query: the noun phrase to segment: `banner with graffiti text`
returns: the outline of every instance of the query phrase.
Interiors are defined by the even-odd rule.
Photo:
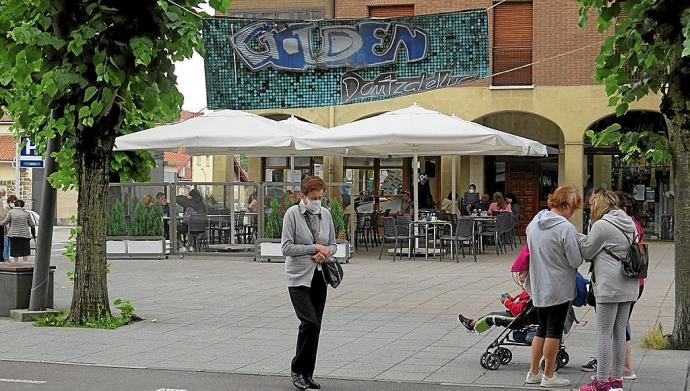
[[[296,21],[218,17],[204,19],[204,34],[206,53],[205,63],[208,109],[228,108],[241,110],[329,106],[378,100],[454,86],[489,76],[489,60],[487,14],[486,10],[468,11],[387,19]]]

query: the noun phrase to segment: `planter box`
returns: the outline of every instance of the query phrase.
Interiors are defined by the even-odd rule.
[[[0,317],[10,317],[10,310],[29,308],[30,294],[33,276],[33,264],[29,263],[4,263],[0,265]],[[53,285],[55,266],[50,266],[47,307],[52,309],[53,305],[53,297],[54,285]]]
[[[166,256],[166,241],[164,237],[131,237],[107,237],[106,242],[106,256],[108,259],[137,258],[156,258],[160,259]]]
[[[256,258],[262,261],[267,261],[269,262],[273,259],[285,260],[282,254],[282,247],[279,239],[260,239],[256,249],[258,253]],[[334,257],[341,261],[348,262],[351,257],[349,242],[338,240],[336,253]]]

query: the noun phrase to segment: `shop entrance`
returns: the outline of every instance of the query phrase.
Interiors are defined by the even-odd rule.
[[[541,158],[502,156],[485,158],[485,183],[483,188],[491,195],[495,192],[500,192],[504,195],[510,193],[514,195],[520,207],[519,226],[520,232],[524,232],[527,225],[540,209],[546,208],[548,195],[558,184],[558,173],[560,148],[564,145],[563,133],[558,125],[547,119],[535,114],[524,112],[503,112],[487,115],[474,121],[489,127],[538,141],[546,145],[550,156]]]
[[[673,231],[672,218],[673,212],[673,192],[671,187],[670,166],[666,165],[654,165],[639,158],[625,160],[617,147],[593,147],[585,136],[585,154],[587,166],[585,195],[594,189],[602,187],[609,190],[625,192],[633,196],[636,203],[634,212],[644,228],[646,235],[653,239],[673,239]],[[614,123],[620,123],[622,132],[653,131],[660,134],[666,134],[666,126],[664,118],[660,113],[645,111],[631,111],[621,117],[612,116],[606,117],[594,123],[590,128],[596,131],[601,131]],[[589,210],[585,204],[585,228],[589,219]],[[643,145],[640,150],[649,149]]]

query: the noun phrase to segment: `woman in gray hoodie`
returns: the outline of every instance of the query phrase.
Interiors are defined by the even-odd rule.
[[[580,243],[576,227],[567,220],[582,206],[582,198],[574,187],[559,187],[548,198],[549,210],[541,210],[527,227],[527,239],[530,255],[529,272],[525,287],[531,296],[538,315],[538,325],[537,334],[532,343],[531,366],[525,381],[529,384],[541,383],[543,387],[569,386],[571,382],[555,373],[555,362],[570,304],[576,294],[575,284],[577,268],[582,262]],[[545,361],[545,370],[543,376],[540,375],[539,364],[542,355]]]
[[[618,200],[614,193],[608,191],[594,194],[591,199],[591,218],[593,222],[588,235],[582,238],[582,256],[593,264],[593,274],[592,278],[597,306],[596,316],[597,320],[597,357],[598,361],[596,378],[590,383],[580,387],[580,391],[596,391],[622,388],[622,374],[626,348],[625,339],[625,330],[630,311],[630,306],[637,300],[639,291],[639,280],[623,276],[621,259],[626,257],[632,242],[636,240],[636,227],[631,218],[623,211],[617,208]]]

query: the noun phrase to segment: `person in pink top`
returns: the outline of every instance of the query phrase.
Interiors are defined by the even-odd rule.
[[[637,210],[634,199],[630,194],[619,191],[615,192],[615,193],[619,200],[619,208],[626,212],[631,218],[635,225],[637,234],[636,239],[640,244],[644,244],[644,231],[642,226],[637,217]],[[623,378],[631,380],[637,377],[632,367],[632,352],[631,329],[630,321],[629,320],[626,329],[626,354],[623,372]],[[641,296],[644,289],[645,280],[640,278],[638,301]],[[634,305],[630,309],[630,314],[631,316]]]
[[[496,212],[512,212],[511,205],[506,202],[501,192],[495,192],[493,196],[493,203],[489,207],[488,211],[488,215],[491,216]]]

